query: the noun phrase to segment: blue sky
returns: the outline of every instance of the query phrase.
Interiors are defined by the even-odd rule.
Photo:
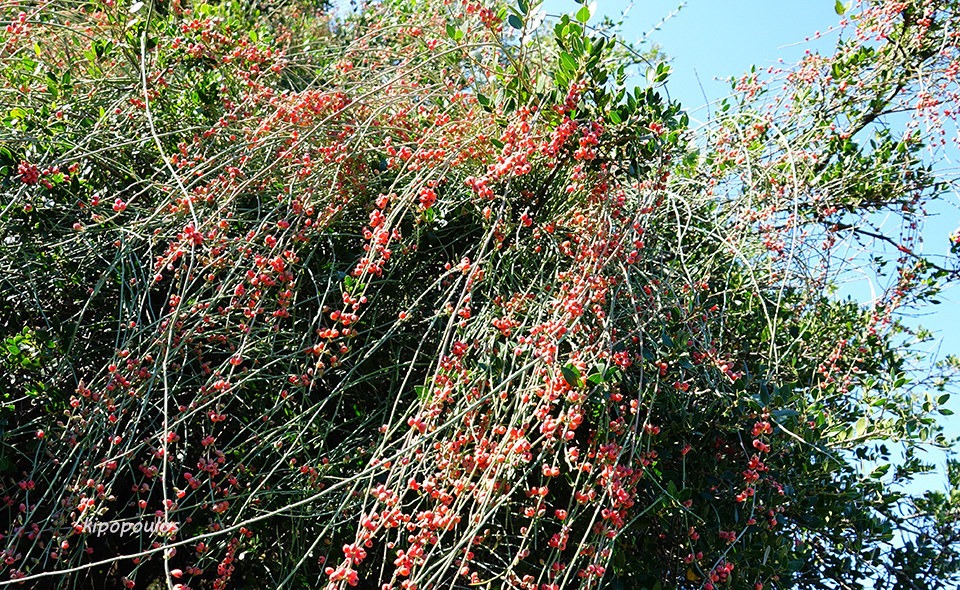
[[[650,33],[649,40],[661,45],[672,61],[674,73],[668,87],[673,97],[679,99],[694,111],[704,103],[704,91],[710,100],[721,98],[729,91],[728,83],[716,79],[744,73],[752,65],[764,67],[776,64],[779,57],[789,62],[801,57],[808,45],[804,43],[806,37],[835,25],[838,19],[833,7],[833,0],[809,0],[777,1],[775,10],[770,9],[771,3],[758,0],[690,0],[678,11],[679,1],[639,0],[629,10],[623,30],[624,37],[633,42]],[[599,0],[596,12],[617,16],[631,4],[620,0],[605,1]],[[576,6],[573,1],[549,3],[558,6]],[[650,32],[667,17],[659,30]]]
[[[621,35],[630,41],[636,41],[649,34],[649,41],[658,44],[670,59],[673,73],[667,85],[668,92],[685,106],[694,122],[706,120],[707,112],[702,105],[722,98],[730,92],[726,79],[747,72],[753,64],[759,69],[777,65],[780,58],[789,64],[800,58],[806,49],[814,48],[829,51],[837,37],[828,33],[840,20],[834,9],[834,0],[689,0],[678,10],[679,0],[637,0],[631,4],[623,0],[596,0],[594,13],[616,17],[629,7]],[[960,355],[960,297],[955,289],[942,294],[942,305],[928,307],[906,322],[912,326],[921,325],[932,330],[937,340],[930,348],[940,359],[949,354]],[[924,248],[927,253],[946,254],[949,248],[947,236],[960,225],[960,214],[956,195],[949,195],[948,200],[933,207],[924,227]],[[950,436],[960,436],[960,400],[958,395],[948,405],[957,415],[941,418]],[[546,9],[550,14],[575,12],[579,5],[573,0],[547,0]],[[845,286],[844,292],[866,303],[870,300],[870,284],[862,281]],[[819,40],[810,41],[818,31],[825,35]],[[942,462],[942,455],[935,453],[932,459]],[[946,163],[954,170],[957,164]],[[936,485],[932,479],[924,484]]]

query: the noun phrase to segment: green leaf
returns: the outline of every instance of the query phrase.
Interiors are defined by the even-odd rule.
[[[864,434],[866,430],[869,422],[866,416],[860,418],[855,422],[853,430],[853,437],[859,437]]]
[[[664,345],[668,348],[674,348],[674,343],[672,339],[665,330],[662,334],[662,341]]]
[[[562,71],[557,71],[554,76],[556,83],[559,88],[564,89],[568,86],[570,81],[569,76]]]
[[[515,29],[519,30],[523,28],[523,22],[521,18],[515,14],[511,14],[507,20],[508,24]]]
[[[602,51],[605,46],[606,42],[606,37],[600,37],[594,40],[592,46],[589,51],[593,55],[598,57],[602,55]]]
[[[843,16],[847,11],[849,6],[843,4],[840,0],[836,0],[834,7],[836,14]]]
[[[583,382],[581,378],[581,374],[578,368],[568,363],[561,368],[562,375],[567,383],[572,387],[579,387],[583,386]]]
[[[448,24],[446,27],[446,31],[449,37],[455,41],[459,41],[464,37],[464,33],[461,29],[457,28],[452,25]]]
[[[529,5],[527,0],[518,0],[518,7],[520,11],[523,15],[527,15],[527,14],[529,10]]]
[[[482,94],[477,93],[476,97],[478,102],[483,109],[488,112],[492,112],[492,104],[490,99],[486,96]]]
[[[592,383],[595,385],[599,385],[604,382],[603,375],[603,371],[598,371],[595,373],[591,373],[587,378],[587,383]]]
[[[570,54],[566,52],[562,52],[560,55],[560,63],[562,68],[567,71],[573,73],[577,72],[577,65],[575,60]]]
[[[660,62],[656,67],[653,82],[659,84],[667,80],[669,76],[670,72],[670,66],[664,62]]]
[[[645,73],[648,83],[651,84],[655,83],[657,73],[655,68],[651,66],[647,68]]]
[[[942,405],[947,403],[950,399],[950,395],[948,394],[944,394],[939,397],[937,401],[938,405]]]
[[[585,23],[589,20],[590,16],[590,9],[586,6],[581,7],[576,14],[576,18],[580,23]]]
[[[547,87],[547,77],[542,75],[537,77],[536,85],[535,87],[535,91],[537,94],[541,94],[545,92]]]

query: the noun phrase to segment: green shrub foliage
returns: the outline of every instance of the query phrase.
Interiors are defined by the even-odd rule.
[[[325,5],[296,0],[261,4],[50,0],[0,6],[0,361],[3,399],[0,451],[0,581],[28,587],[490,589],[631,588],[934,588],[957,582],[960,468],[949,462],[950,490],[917,494],[903,484],[927,468],[921,450],[949,446],[936,421],[948,402],[950,364],[917,355],[900,317],[958,278],[956,258],[924,256],[919,239],[925,207],[950,194],[953,177],[935,162],[956,137],[960,12],[957,2],[871,0],[844,7],[835,54],[808,53],[795,67],[745,74],[701,126],[663,91],[670,67],[618,40],[587,8],[553,19],[536,0],[507,5],[461,0],[384,0],[337,16]],[[853,267],[875,267],[880,287],[872,305],[859,305],[836,294]],[[636,69],[648,74],[638,89],[626,84]]]

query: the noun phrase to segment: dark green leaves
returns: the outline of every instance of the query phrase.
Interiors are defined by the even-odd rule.
[[[483,109],[488,112],[492,112],[493,108],[490,98],[482,94],[478,93],[476,96],[478,102]]]
[[[595,385],[601,385],[605,383],[611,383],[618,380],[623,376],[619,368],[599,365],[594,367],[586,379],[586,382]]]
[[[583,387],[584,383],[579,370],[577,367],[571,364],[567,364],[560,368],[565,381],[572,387],[575,388]]]

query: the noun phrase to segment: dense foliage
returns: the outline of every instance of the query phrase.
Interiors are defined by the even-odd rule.
[[[265,4],[51,0],[0,5],[0,339],[4,403],[0,447],[0,582],[42,587],[301,588],[784,588],[934,588],[956,582],[960,564],[960,466],[949,462],[950,491],[913,494],[903,484],[927,468],[920,452],[949,445],[936,422],[948,400],[950,364],[915,355],[899,316],[959,278],[957,260],[924,256],[918,242],[926,206],[950,193],[953,178],[934,165],[955,132],[960,70],[960,2],[873,0],[845,8],[835,54],[809,53],[795,68],[744,75],[705,126],[696,128],[662,90],[670,69],[619,41],[588,9],[547,21],[537,0],[507,6],[466,0],[384,0],[335,18],[326,6],[300,1]],[[874,265],[887,287],[869,307],[836,296],[849,265]],[[645,87],[626,87],[635,68],[648,71]]]

